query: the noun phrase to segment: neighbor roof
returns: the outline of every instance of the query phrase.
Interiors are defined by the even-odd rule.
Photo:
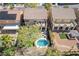
[[[13,24],[18,22],[19,20],[20,22],[21,14],[22,14],[21,11],[15,10],[2,9],[0,11],[0,25],[3,24]]]
[[[73,36],[79,36],[79,32],[76,30],[72,30],[68,33],[71,34]]]
[[[55,19],[76,19],[75,13],[73,9],[69,8],[63,8],[53,7],[52,10],[52,17]]]
[[[42,8],[26,8],[24,12],[24,19],[47,19],[47,13],[46,9]]]

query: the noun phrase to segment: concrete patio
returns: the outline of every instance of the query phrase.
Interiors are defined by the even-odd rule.
[[[61,52],[65,51],[69,51],[71,49],[74,51],[78,51],[77,45],[77,41],[75,40],[62,39],[60,39],[59,33],[53,32],[52,35],[53,35],[52,39],[54,42],[54,47],[61,51]]]

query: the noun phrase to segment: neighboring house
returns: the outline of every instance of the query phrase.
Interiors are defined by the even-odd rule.
[[[4,9],[2,10],[1,8],[0,13],[0,33],[3,34],[7,34],[5,33],[11,34],[9,33],[13,34],[16,33],[16,32],[19,28],[21,17],[22,12],[20,11],[14,10],[10,9],[12,10]]]
[[[21,10],[23,11],[25,9],[24,4],[14,4],[14,9]]]
[[[79,8],[79,3],[53,3],[52,5],[54,6],[67,8]]]
[[[42,8],[26,8],[24,12],[24,19],[25,25],[26,25],[30,24],[28,25],[38,24],[41,28],[45,29],[47,26],[47,19],[48,17],[46,9]]]
[[[16,7],[24,7],[24,4],[13,4],[15,8]]]
[[[65,30],[66,31],[73,30],[76,26],[77,25],[75,21],[76,18],[74,10],[70,8],[63,8],[53,7],[51,10],[51,20],[52,26],[52,30]]]
[[[79,39],[79,32],[76,30],[72,30],[68,33],[70,37],[71,38],[75,38],[75,37]]]

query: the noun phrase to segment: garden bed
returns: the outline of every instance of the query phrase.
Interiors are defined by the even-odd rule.
[[[67,39],[66,34],[65,32],[61,32],[63,33],[59,33],[60,39]]]

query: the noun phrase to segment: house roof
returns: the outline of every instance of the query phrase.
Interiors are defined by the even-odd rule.
[[[48,17],[46,9],[42,8],[26,8],[24,12],[24,19],[47,19],[47,15]]]
[[[14,10],[2,9],[0,11],[0,25],[3,24],[13,24],[18,22],[18,20],[19,22],[21,17],[22,11]]]
[[[73,9],[69,8],[63,8],[53,7],[52,10],[52,17],[55,19],[76,19],[75,13]]]

